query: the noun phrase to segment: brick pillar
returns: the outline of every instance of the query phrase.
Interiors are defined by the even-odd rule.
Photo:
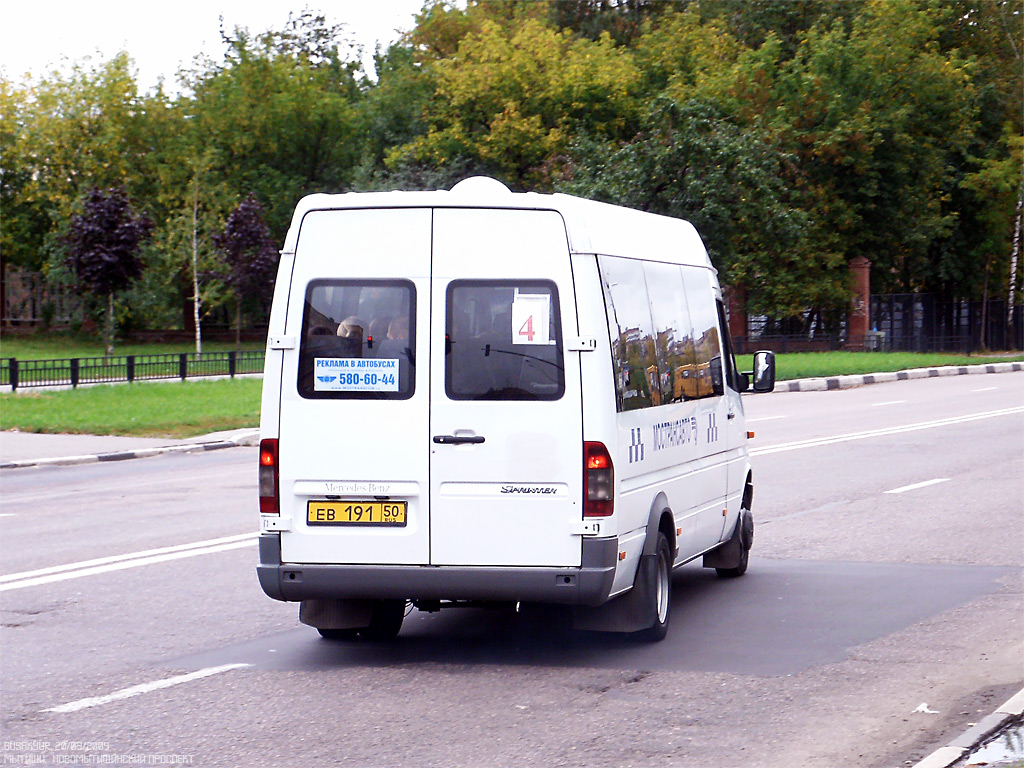
[[[851,285],[853,293],[848,323],[848,335],[846,348],[852,350],[863,350],[865,346],[865,340],[870,327],[870,272],[871,262],[865,256],[856,256],[848,262]]]
[[[748,319],[747,310],[748,292],[743,286],[728,286],[725,292],[728,311],[729,332],[733,342],[734,351],[738,354],[743,354],[745,350],[748,331]]]

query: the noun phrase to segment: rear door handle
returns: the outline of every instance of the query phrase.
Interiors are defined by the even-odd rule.
[[[479,435],[469,436],[445,435],[435,435],[432,439],[434,443],[448,445],[471,444],[480,444],[485,442],[485,438]]]

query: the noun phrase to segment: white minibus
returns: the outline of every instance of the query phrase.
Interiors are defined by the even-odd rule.
[[[445,191],[313,195],[300,200],[282,252],[270,320],[261,416],[259,582],[269,597],[300,603],[299,619],[330,639],[395,637],[411,605],[424,611],[452,605],[565,605],[576,628],[633,633],[639,639],[660,640],[668,630],[673,569],[698,558],[725,577],[744,573],[753,536],[752,481],[741,392],[774,388],[773,354],[757,352],[752,375],[736,371],[720,287],[701,238],[688,222],[559,194],[512,193],[497,180],[476,177]]]

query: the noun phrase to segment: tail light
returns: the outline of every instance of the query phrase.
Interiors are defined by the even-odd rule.
[[[584,442],[584,517],[599,517],[610,516],[613,512],[613,464],[609,453],[605,445],[599,442]]]
[[[279,514],[278,439],[265,439],[260,442],[258,480],[260,512],[264,514]]]

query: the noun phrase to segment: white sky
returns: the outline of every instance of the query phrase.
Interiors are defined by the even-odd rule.
[[[226,31],[242,25],[254,34],[271,29],[283,29],[290,11],[296,15],[306,8],[323,13],[331,23],[342,23],[352,40],[365,48],[364,69],[372,71],[372,52],[379,41],[385,46],[398,38],[398,32],[411,29],[424,0],[210,0],[163,0],[157,3],[134,0],[16,0],[4,3],[0,15],[0,74],[17,81],[27,74],[35,79],[55,69],[68,70],[68,63],[90,56],[96,64],[125,49],[136,63],[138,88],[144,92],[154,87],[163,74],[167,91],[176,92],[175,73],[181,65],[187,65],[201,52],[220,62],[223,54],[219,16],[223,16]]]

